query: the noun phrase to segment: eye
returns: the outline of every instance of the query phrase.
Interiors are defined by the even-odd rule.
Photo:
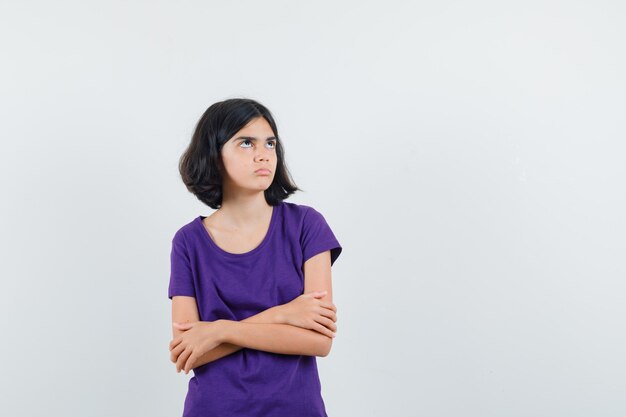
[[[252,143],[250,140],[247,139],[240,141],[240,147],[247,148],[249,148],[249,146],[241,146],[245,143],[253,144]],[[276,145],[276,141],[274,140],[270,141],[267,142],[267,143],[272,145],[271,148],[272,149],[274,149]]]

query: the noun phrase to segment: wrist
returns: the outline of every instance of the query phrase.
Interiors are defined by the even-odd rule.
[[[272,323],[277,324],[285,324],[285,320],[284,316],[282,312],[282,305],[272,307],[271,311],[272,313]]]
[[[229,320],[222,319],[218,320],[219,326],[218,339],[220,343],[230,343],[232,327],[237,322]]]

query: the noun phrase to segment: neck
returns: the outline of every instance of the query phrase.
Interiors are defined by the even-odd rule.
[[[257,228],[261,224],[265,224],[272,213],[273,207],[268,204],[265,199],[263,191],[252,194],[223,195],[222,204],[216,213],[220,216],[224,225],[234,230],[249,229]]]

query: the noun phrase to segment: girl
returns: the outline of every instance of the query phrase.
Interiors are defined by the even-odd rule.
[[[172,301],[173,339],[170,343],[170,355],[178,372],[193,370],[184,404],[183,417],[241,416],[252,417],[327,417],[315,357],[328,355],[336,330],[336,308],[332,301],[331,266],[343,250],[322,214],[311,207],[283,201],[299,189],[290,177],[284,158],[284,151],[273,117],[268,109],[254,100],[239,98],[215,103],[209,107],[199,120],[189,146],[180,159],[179,169],[185,186],[201,201],[216,211],[209,216],[199,216],[180,228],[172,238],[171,269],[168,296]]]

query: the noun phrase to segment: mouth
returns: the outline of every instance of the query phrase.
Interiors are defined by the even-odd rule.
[[[258,175],[269,175],[272,173],[267,169],[259,169],[254,172]]]

